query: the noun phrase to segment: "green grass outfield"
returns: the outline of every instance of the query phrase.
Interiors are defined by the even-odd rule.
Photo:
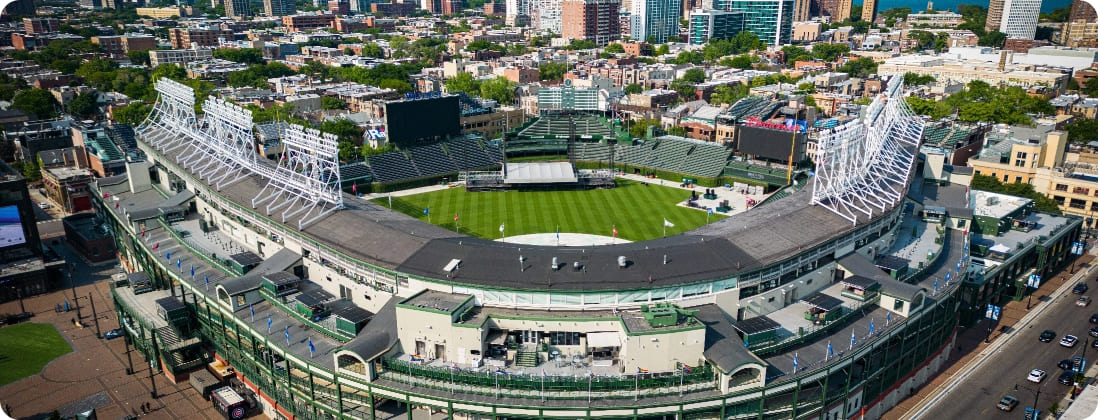
[[[462,187],[408,196],[391,198],[393,209],[425,221],[429,220],[423,209],[430,208],[430,222],[445,228],[473,236],[492,239],[500,239],[499,225],[504,223],[506,236],[556,232],[557,227],[563,233],[579,233],[612,236],[612,227],[616,227],[620,238],[632,241],[640,241],[662,237],[664,217],[676,226],[665,229],[668,236],[691,230],[706,224],[706,211],[675,206],[690,195],[686,190],[655,185],[645,186],[638,182],[618,179],[618,188],[568,191],[535,191],[467,192]],[[725,217],[714,213],[708,221],[715,222]],[[388,205],[387,198],[374,199],[377,204]],[[455,224],[455,214],[460,217]]]
[[[46,364],[60,356],[71,352],[72,348],[52,324],[24,323],[0,328],[0,387],[40,372]]]

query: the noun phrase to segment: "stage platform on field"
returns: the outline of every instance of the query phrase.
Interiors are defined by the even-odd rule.
[[[515,163],[507,162],[504,174],[504,184],[550,184],[563,183],[574,184],[578,182],[576,173],[572,165],[567,162],[527,162]]]

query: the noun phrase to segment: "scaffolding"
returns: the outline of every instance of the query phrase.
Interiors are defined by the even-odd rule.
[[[856,225],[859,214],[871,217],[874,211],[882,211],[895,205],[902,199],[907,181],[914,163],[925,123],[910,110],[902,95],[902,77],[892,77],[883,93],[868,106],[863,117],[821,132],[811,204],[822,206]]]
[[[281,209],[282,223],[291,217],[299,215],[298,228],[303,229],[307,225],[343,207],[343,203],[338,155],[338,138],[334,135],[292,124],[286,129],[283,141],[284,147],[276,167],[267,169],[261,174],[268,179],[268,183],[252,201],[253,208],[258,208],[261,204],[266,203],[265,210],[268,216]]]

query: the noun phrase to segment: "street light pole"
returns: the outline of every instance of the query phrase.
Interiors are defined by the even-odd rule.
[[[1041,392],[1041,387],[1037,387],[1036,389],[1032,389],[1028,387],[1020,386],[1017,384],[1015,384],[1014,388],[1016,391],[1020,389],[1024,389],[1028,392],[1034,393],[1035,397],[1034,402],[1032,408],[1035,414],[1037,410],[1037,406],[1039,402],[1039,396]],[[1035,415],[1033,420],[1037,420]]]
[[[1028,298],[1026,311],[1029,311],[1031,307],[1033,293],[1034,293],[1037,291],[1035,290],[1031,291],[1030,292]],[[1028,285],[1027,287],[1027,291],[1029,289]]]
[[[92,312],[92,317],[95,324],[96,330],[96,338],[102,338],[101,332],[96,311],[94,306],[94,302],[90,291],[88,296],[89,302],[91,306]]]

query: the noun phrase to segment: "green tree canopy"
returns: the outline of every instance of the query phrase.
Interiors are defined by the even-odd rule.
[[[253,48],[245,48],[241,49],[229,48],[221,48],[213,51],[213,57],[244,64],[261,64],[265,62],[261,50]]]
[[[512,104],[514,101],[517,84],[503,77],[495,77],[497,78],[487,80],[481,83],[481,97],[494,100],[501,104]]]
[[[998,31],[991,31],[982,36],[979,37],[978,41],[978,45],[982,46],[991,47],[1003,47],[1004,42],[1007,38],[1006,34]]]
[[[447,91],[452,93],[463,92],[470,95],[480,95],[480,84],[478,80],[474,79],[470,73],[463,72],[446,80],[446,85]]]
[[[321,99],[321,108],[326,110],[345,109],[347,108],[347,103],[337,98],[328,96],[322,96]]]
[[[1094,119],[1081,118],[1075,120],[1072,124],[1067,124],[1064,128],[1068,133],[1069,139],[1074,142],[1086,142],[1098,140],[1098,120]]]
[[[849,53],[850,49],[846,44],[817,44],[812,46],[812,57],[827,62],[834,62],[841,56]]]
[[[706,75],[704,70],[700,68],[692,68],[685,71],[682,79],[696,84],[704,82],[706,79]]]
[[[563,80],[563,75],[572,68],[568,63],[547,61],[539,63],[539,76],[541,80],[550,81],[558,81]]]
[[[866,57],[861,57],[847,62],[847,63],[837,69],[837,71],[847,73],[854,77],[864,78],[868,76],[876,73],[878,65],[873,59]]]
[[[21,91],[15,94],[12,100],[11,108],[18,109],[28,114],[33,114],[40,118],[52,118],[57,116],[58,102],[50,92],[43,89],[33,88]]]
[[[152,109],[151,107],[141,102],[133,102],[125,106],[114,109],[112,113],[113,119],[117,122],[134,126],[138,125],[146,119]]]
[[[754,64],[760,62],[761,60],[758,56],[751,54],[743,54],[733,57],[726,57],[719,62],[720,65],[740,69],[749,69],[753,68]]]
[[[640,85],[635,83],[631,83],[624,87],[624,93],[629,94],[638,94],[643,91],[643,87]]]
[[[716,87],[710,97],[710,103],[714,105],[727,104],[733,104],[740,99],[747,96],[749,91],[748,86],[738,83],[730,85],[722,85]]]
[[[904,74],[904,84],[908,86],[927,85],[935,82],[936,80],[934,76],[928,75],[921,75],[914,73],[909,72]]]
[[[624,49],[622,45],[618,43],[614,43],[607,45],[604,49],[604,51],[612,53],[625,53]]]
[[[90,91],[79,94],[68,102],[65,106],[68,113],[82,119],[90,119],[96,115],[98,110],[96,98],[97,96],[95,92]]]
[[[142,65],[146,66],[150,64],[150,56],[148,50],[139,50],[135,51],[128,51],[126,54],[127,56],[133,64]]]

